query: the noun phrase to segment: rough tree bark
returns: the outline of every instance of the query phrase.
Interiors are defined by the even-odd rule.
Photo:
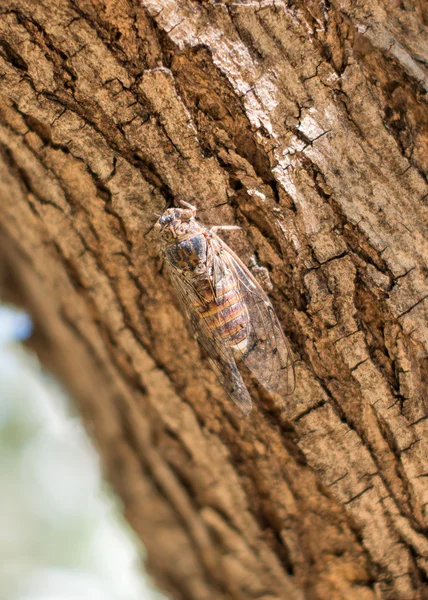
[[[423,182],[427,167],[427,12],[420,0],[322,1],[73,0],[3,0],[0,9],[0,107],[1,279],[3,296],[26,305],[37,321],[34,343],[43,361],[61,376],[74,394],[97,441],[107,473],[124,502],[126,514],[148,549],[149,567],[159,585],[176,598],[188,600],[335,598],[358,599],[410,599],[427,597],[427,456],[422,450],[427,438],[427,190]],[[284,405],[249,381],[255,409],[246,420],[226,396],[185,324],[164,274],[152,230],[154,215],[180,198],[196,202],[204,224],[240,224],[243,230],[226,238],[247,264],[257,264],[296,356],[297,389]]]

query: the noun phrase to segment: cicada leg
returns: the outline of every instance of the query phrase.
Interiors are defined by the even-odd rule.
[[[239,230],[242,228],[239,226],[230,225],[230,226],[225,225],[223,226],[215,226],[211,227],[210,231],[214,233],[215,233],[220,230]]]
[[[187,208],[194,212],[193,216],[195,216],[197,210],[195,206],[181,199],[179,200],[179,204],[186,208]]]

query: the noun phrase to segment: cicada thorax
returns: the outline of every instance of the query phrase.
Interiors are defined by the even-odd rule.
[[[220,273],[216,272],[213,256],[208,247],[209,233],[205,233],[193,235],[168,247],[166,251],[167,257],[174,267],[182,272],[184,278],[195,292],[192,309],[199,312],[199,316],[214,336],[218,336],[226,346],[241,350],[246,349],[249,332],[249,317],[246,305],[240,293],[238,281],[232,270],[224,268]]]

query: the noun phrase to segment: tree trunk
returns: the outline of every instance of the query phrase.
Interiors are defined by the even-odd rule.
[[[3,0],[0,9],[0,226],[2,295],[26,306],[37,322],[33,343],[43,361],[61,377],[74,395],[99,446],[107,475],[123,499],[126,515],[147,547],[149,567],[158,584],[175,598],[186,600],[264,599],[417,599],[427,597],[427,432],[428,329],[427,324],[427,153],[427,11],[420,0],[371,2],[327,0],[207,2],[188,0]],[[253,264],[264,281],[295,355],[297,390],[287,401],[279,400],[248,381],[255,408],[246,419],[226,396],[187,327],[163,270],[153,226],[155,215],[182,199],[194,202],[205,225],[239,224],[242,231],[223,236],[247,265]]]

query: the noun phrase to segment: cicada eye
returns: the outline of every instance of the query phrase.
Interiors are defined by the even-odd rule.
[[[181,219],[187,221],[191,219],[193,215],[194,214],[192,210],[186,209],[182,209],[181,212]]]

